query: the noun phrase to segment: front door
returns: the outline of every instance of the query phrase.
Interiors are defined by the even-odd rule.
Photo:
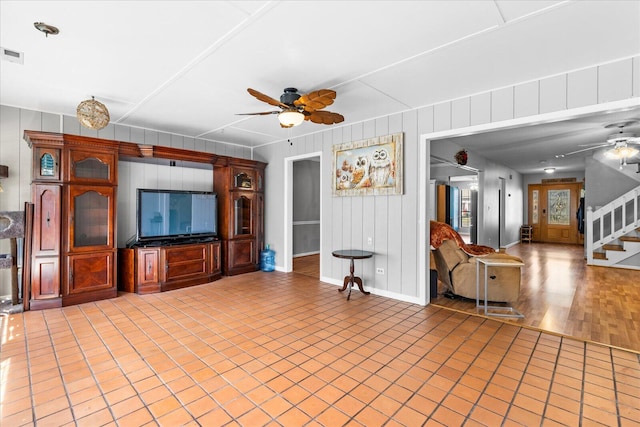
[[[561,243],[576,244],[580,243],[578,228],[577,215],[580,193],[582,186],[582,182],[574,182],[570,183],[548,183],[529,185],[529,224],[533,226],[533,240],[548,243]]]

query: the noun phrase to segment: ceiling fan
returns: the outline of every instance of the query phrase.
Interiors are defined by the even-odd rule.
[[[640,145],[640,138],[634,134],[624,132],[625,127],[637,124],[637,120],[628,121],[612,123],[605,126],[606,130],[615,128],[619,129],[618,133],[611,134],[606,141],[600,143],[584,145],[579,145],[587,148],[584,148],[563,154],[556,155],[556,159],[580,153],[605,147],[612,147],[604,153],[609,157],[626,161],[626,158],[634,156],[639,150],[633,147],[633,145]]]
[[[274,106],[280,107],[280,111],[271,111],[252,113],[241,113],[237,115],[266,115],[277,114],[282,128],[289,128],[301,124],[304,120],[308,120],[314,123],[330,125],[344,121],[344,117],[340,114],[328,111],[321,111],[326,107],[332,104],[336,96],[336,92],[328,89],[322,89],[311,92],[307,94],[299,94],[296,88],[285,88],[283,93],[280,97],[279,101],[252,88],[246,90],[253,96],[259,100]]]

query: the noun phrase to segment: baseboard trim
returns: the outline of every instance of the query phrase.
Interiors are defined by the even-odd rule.
[[[309,252],[305,253],[295,254],[292,256],[294,258],[308,256],[312,255],[316,255],[320,254],[320,251],[315,251],[313,252]]]

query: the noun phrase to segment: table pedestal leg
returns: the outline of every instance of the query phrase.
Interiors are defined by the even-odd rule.
[[[343,286],[340,290],[339,288],[339,292],[344,292],[342,291],[346,290],[349,285],[351,280],[351,276],[345,276],[344,279]]]
[[[362,279],[360,277],[354,276],[354,261],[352,258],[350,261],[350,276],[345,276],[342,289],[338,291],[343,292],[348,286],[349,290],[347,300],[350,300],[351,290],[354,283],[358,285],[359,290],[365,295],[369,295],[371,293],[364,290],[363,285]]]

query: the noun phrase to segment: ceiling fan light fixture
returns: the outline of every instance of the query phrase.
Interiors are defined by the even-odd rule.
[[[99,130],[107,126],[110,120],[109,112],[106,106],[98,101],[92,96],[92,99],[83,101],[77,106],[77,117],[80,123],[84,126],[91,129]]]
[[[639,150],[635,148],[627,146],[626,143],[622,145],[618,145],[615,147],[610,149],[605,152],[605,156],[611,159],[625,159],[634,156],[638,154]]]
[[[305,117],[304,114],[295,109],[285,110],[278,114],[278,118],[282,126],[287,128],[297,126],[303,122]]]

